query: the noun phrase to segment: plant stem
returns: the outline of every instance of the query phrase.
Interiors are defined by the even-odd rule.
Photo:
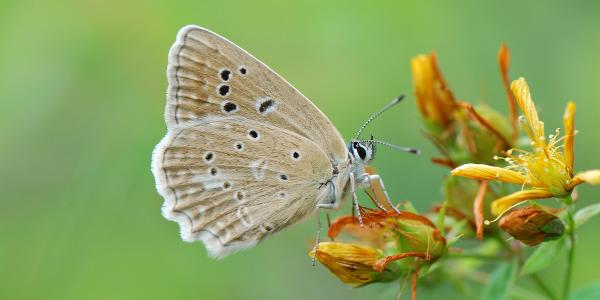
[[[568,300],[570,292],[571,284],[571,280],[574,261],[575,249],[575,224],[573,215],[574,205],[572,200],[570,196],[568,196],[567,203],[570,204],[567,210],[566,220],[568,224],[568,231],[567,231],[570,241],[570,245],[568,254],[566,270],[565,279],[562,297],[563,300]]]
[[[510,243],[505,240],[498,232],[493,232],[492,235],[498,242],[501,246],[507,250],[510,254],[512,256],[518,255],[518,253],[513,248],[510,244]]]
[[[531,279],[546,296],[553,300],[556,300],[557,298],[547,285],[539,278],[537,274],[531,274],[529,275]]]
[[[470,259],[489,260],[508,260],[508,257],[504,257],[496,255],[475,254],[457,253],[450,253],[446,255],[447,258],[452,259]]]
[[[546,296],[553,300],[558,299],[554,294],[542,280],[535,274],[530,274],[530,277],[532,280]],[[498,234],[494,234],[494,236],[497,240],[505,249],[509,251],[511,255],[519,257],[519,260],[522,264],[523,258],[521,252],[517,251],[505,240]]]

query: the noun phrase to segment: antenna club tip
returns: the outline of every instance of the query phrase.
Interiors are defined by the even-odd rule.
[[[399,96],[394,100],[394,103],[397,103],[401,101],[405,98],[405,95],[403,94]]]
[[[421,154],[421,150],[420,149],[412,148],[409,152],[414,154],[419,155]]]

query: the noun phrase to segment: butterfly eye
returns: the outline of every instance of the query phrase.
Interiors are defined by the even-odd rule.
[[[357,143],[355,145],[356,152],[359,156],[361,160],[365,160],[367,153],[364,147],[361,145]]]

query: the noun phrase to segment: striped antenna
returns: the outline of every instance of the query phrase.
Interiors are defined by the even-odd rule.
[[[399,151],[411,153],[419,155],[421,152],[419,149],[407,147],[403,147],[399,146],[383,141],[370,139],[371,140],[363,140],[363,142],[369,142],[386,146],[392,149]]]
[[[388,104],[383,108],[379,111],[372,115],[361,127],[358,131],[356,135],[355,139],[358,139],[361,134],[368,124],[384,112],[402,101],[404,97],[404,95],[400,95],[399,97],[395,98],[392,102]]]

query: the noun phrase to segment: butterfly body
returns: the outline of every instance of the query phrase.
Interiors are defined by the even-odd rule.
[[[374,145],[356,140],[347,145],[336,128],[320,110],[298,91],[268,67],[239,47],[211,31],[195,26],[186,26],[180,30],[176,41],[169,53],[167,102],[165,116],[168,132],[153,151],[152,168],[158,190],[165,200],[162,211],[165,218],[179,223],[181,236],[184,241],[203,241],[211,256],[219,258],[254,245],[266,237],[312,214],[319,208],[336,209],[349,194],[355,195],[355,177],[359,186],[368,185],[369,179],[363,168],[374,154]]]

